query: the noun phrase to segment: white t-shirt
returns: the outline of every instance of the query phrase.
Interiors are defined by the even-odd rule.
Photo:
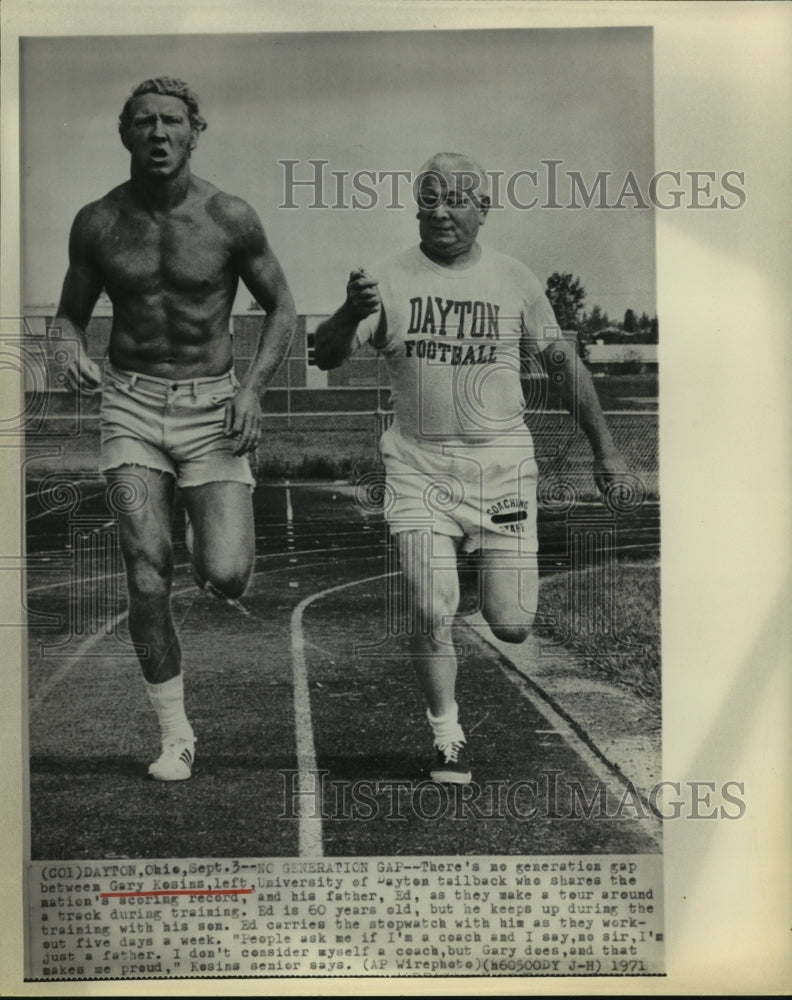
[[[483,443],[503,435],[525,432],[523,417],[524,402],[520,374],[520,342],[526,338],[540,345],[559,337],[555,316],[539,280],[523,263],[481,244],[481,255],[475,263],[465,269],[447,268],[432,261],[416,245],[386,263],[373,277],[377,279],[385,317],[385,333],[373,338],[381,320],[379,311],[361,322],[356,332],[359,343],[369,342],[384,354],[390,372],[396,425],[403,434],[426,441]]]

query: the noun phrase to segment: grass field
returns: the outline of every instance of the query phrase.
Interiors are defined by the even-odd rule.
[[[364,474],[383,468],[378,451],[377,426],[372,418],[336,427],[327,419],[313,418],[313,426],[305,420],[296,422],[291,428],[283,425],[283,419],[269,418],[256,459],[257,477],[262,480],[313,478],[318,479],[343,479],[352,484]],[[572,482],[580,499],[595,500],[598,495],[591,473],[591,450],[582,432],[574,430],[570,418],[558,414],[532,427],[540,475],[547,477],[562,477]],[[610,423],[614,438],[624,457],[628,469],[641,481],[645,497],[655,499],[659,495],[657,419],[654,415],[629,414],[610,417]]]
[[[252,462],[258,482],[290,480],[341,480],[354,485],[363,475],[383,469],[377,446],[383,423],[371,415],[344,418],[319,415],[297,418],[269,415],[265,419],[262,442]],[[534,420],[532,430],[540,473],[548,487],[560,479],[571,482],[579,499],[596,500],[598,495],[591,473],[591,450],[582,432],[574,430],[570,418],[559,414],[544,418],[539,427]],[[657,415],[636,413],[613,415],[609,419],[612,432],[630,471],[637,479],[646,498],[657,499],[659,492]],[[57,438],[39,434],[29,436],[27,443],[31,474],[40,476],[50,471],[75,472],[92,472],[96,470],[99,450],[98,424],[88,421],[77,436]],[[40,449],[43,458],[35,458]]]
[[[616,563],[613,568],[608,620],[595,629],[580,629],[581,610],[575,599],[576,595],[586,591],[586,585],[599,571],[590,569],[573,574],[557,574],[543,579],[537,617],[553,624],[537,624],[537,633],[556,641],[580,657],[591,672],[640,696],[656,711],[659,726],[661,713],[660,582],[660,571],[658,566]]]

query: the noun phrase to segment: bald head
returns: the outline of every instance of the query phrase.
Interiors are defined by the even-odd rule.
[[[489,201],[489,179],[480,164],[464,154],[453,152],[439,152],[432,155],[421,168],[418,180],[417,190],[420,191],[424,178],[437,178],[447,191],[455,191],[461,195],[466,195],[481,205],[484,200]]]

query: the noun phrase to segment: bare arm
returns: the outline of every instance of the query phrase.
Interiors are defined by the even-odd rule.
[[[383,332],[385,322],[376,280],[367,275],[363,268],[351,272],[347,287],[347,297],[343,305],[328,319],[319,325],[315,334],[315,355],[317,366],[322,370],[328,370],[339,366],[352,352],[354,339],[359,323],[368,316],[380,310],[380,318],[375,338]]]
[[[241,382],[240,388],[227,407],[225,421],[226,434],[238,439],[234,453],[243,454],[256,448],[259,439],[262,419],[261,400],[273,377],[286,356],[296,327],[295,305],[287,282],[279,263],[268,243],[261,223],[253,209],[243,203],[235,222],[240,234],[237,255],[238,272],[245,285],[265,311],[266,315],[254,356]]]
[[[591,446],[594,458],[593,474],[598,488],[603,493],[609,484],[620,477],[627,469],[619,450],[616,446],[604,415],[590,372],[578,354],[576,342],[558,339],[542,349],[547,370],[563,376],[556,384],[564,404],[576,417]]]
[[[603,494],[608,486],[621,479],[627,470],[620,452],[616,446],[604,415],[590,372],[578,354],[575,339],[563,339],[551,305],[545,295],[541,294],[534,299],[529,325],[543,359],[545,370],[551,374],[564,404],[574,416],[590,443],[594,458],[593,475],[598,488]]]
[[[94,391],[100,383],[101,376],[98,366],[88,357],[87,348],[86,328],[103,286],[101,275],[93,260],[89,227],[89,208],[80,209],[73,223],[69,239],[69,265],[64,281],[59,304],[53,326],[59,326],[70,356],[66,373],[67,385],[74,391]]]
[[[278,261],[268,243],[261,223],[253,210],[248,205],[243,221],[242,243],[238,256],[238,269],[243,282],[266,313],[255,355],[242,381],[242,388],[254,390],[260,397],[265,392],[272,378],[286,356],[296,327],[296,315],[294,302],[288,284]]]

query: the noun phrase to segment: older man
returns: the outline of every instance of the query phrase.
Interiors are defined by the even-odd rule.
[[[477,242],[490,205],[486,175],[478,164],[462,154],[439,153],[424,164],[417,183],[420,243],[385,264],[374,277],[359,269],[351,273],[343,306],[316,331],[316,360],[321,368],[334,368],[366,341],[382,352],[390,369],[394,422],[379,442],[387,476],[386,517],[397,544],[407,591],[411,655],[427,705],[435,752],[429,775],[438,782],[468,783],[472,775],[455,695],[457,666],[450,627],[459,602],[457,552],[478,552],[481,610],[496,637],[508,642],[525,641],[537,604],[536,465],[531,435],[525,424],[521,366],[541,354],[547,358],[592,445],[598,487],[624,470],[587,371],[577,362],[575,346],[562,338],[554,314],[538,280],[522,263]]]
[[[185,713],[180,646],[170,608],[173,555],[171,528],[175,489],[178,484],[189,519],[195,576],[211,592],[232,600],[243,594],[252,572],[255,545],[251,492],[255,484],[247,456],[258,444],[261,426],[260,398],[286,353],[296,320],[290,290],[256,213],[248,204],[191,174],[191,157],[205,124],[195,96],[183,81],[165,77],[142,82],[127,100],[119,120],[120,139],[130,154],[130,179],[78,212],[70,233],[69,261],[56,321],[76,345],[66,375],[74,391],[102,390],[100,467],[111,481],[143,484],[148,498],[138,511],[119,514],[120,542],[127,572],[130,634],[137,646],[144,679],[161,727],[162,753],[149,769],[151,776],[164,781],[190,778],[196,739]],[[256,353],[240,384],[234,373],[229,319],[240,278],[267,312]],[[87,355],[85,329],[102,288],[113,302],[113,319],[104,372]]]

